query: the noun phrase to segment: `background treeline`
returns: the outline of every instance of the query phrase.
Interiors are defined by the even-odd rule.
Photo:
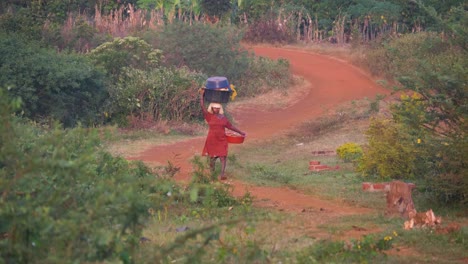
[[[434,12],[441,18],[455,17],[458,10],[467,9],[466,1],[458,0],[439,1],[435,0],[416,1],[394,0],[387,1],[369,0],[357,0],[349,1],[337,0],[323,1],[289,0],[285,1],[269,0],[192,0],[188,1],[170,0],[80,0],[62,1],[58,0],[44,1],[6,0],[0,4],[3,20],[2,26],[11,31],[23,31],[33,36],[42,38],[62,49],[70,48],[82,51],[87,51],[100,44],[107,35],[122,37],[143,30],[158,30],[169,24],[180,23],[191,25],[198,22],[237,26],[246,30],[245,39],[252,41],[287,42],[302,41],[310,42],[331,41],[335,43],[356,42],[367,42],[388,36],[432,30],[441,30],[437,17],[433,17]]]
[[[193,206],[220,207],[239,203],[222,188],[213,188],[200,179],[187,189],[180,189],[174,182],[152,172],[145,165],[113,157],[102,150],[99,137],[94,130],[82,128],[114,124],[124,127],[146,122],[171,121],[184,122],[201,120],[196,92],[210,75],[226,75],[236,87],[240,98],[275,89],[286,89],[292,81],[287,61],[254,57],[242,47],[241,42],[296,43],[330,42],[336,44],[350,43],[360,65],[376,75],[395,83],[396,98],[388,115],[374,118],[367,133],[369,141],[355,165],[363,177],[381,180],[398,179],[414,181],[422,193],[435,202],[465,208],[468,201],[468,183],[466,159],[468,144],[466,137],[468,65],[467,53],[468,21],[466,1],[265,1],[259,0],[237,1],[119,1],[5,0],[0,3],[0,259],[7,263],[60,262],[64,259],[80,262],[119,260],[129,263],[138,244],[144,223],[157,212]],[[208,242],[220,233],[213,228],[200,232]],[[177,241],[167,248],[159,248],[161,258],[179,245]]]

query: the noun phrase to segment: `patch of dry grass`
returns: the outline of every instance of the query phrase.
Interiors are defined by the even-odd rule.
[[[298,147],[289,149],[285,154],[286,156],[299,154],[300,152],[309,154],[315,151],[335,151],[340,146],[346,143],[351,142],[359,144],[366,144],[367,140],[365,134],[364,134],[367,129],[369,124],[369,120],[356,120],[354,121],[347,122],[338,126],[336,125],[331,126],[315,134],[308,134],[301,137],[294,136],[294,134],[290,134],[289,136],[294,138]],[[292,133],[309,133],[306,131],[296,131]]]
[[[105,149],[115,156],[130,157],[135,156],[157,145],[166,145],[198,136],[206,134],[207,127],[201,124],[193,123],[192,124],[186,123],[173,123],[161,122],[148,129],[116,129],[112,130],[112,133],[105,142]]]
[[[296,129],[288,134],[289,137],[308,142],[318,141],[323,142],[319,144],[324,147],[334,147],[337,143],[343,141],[336,139],[343,138],[347,140],[355,139],[355,143],[364,143],[364,132],[367,128],[370,116],[377,113],[372,113],[371,108],[372,101],[365,99],[362,100],[352,101],[340,105],[320,118],[305,122]]]
[[[229,110],[235,111],[237,109],[254,105],[261,108],[265,110],[272,110],[285,108],[294,104],[298,101],[308,93],[310,88],[310,84],[300,76],[293,76],[294,80],[294,86],[287,88],[283,90],[273,90],[267,93],[259,95],[255,97],[232,102],[229,105]]]

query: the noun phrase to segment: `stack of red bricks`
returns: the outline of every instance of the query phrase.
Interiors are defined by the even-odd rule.
[[[338,170],[340,166],[332,167],[326,165],[322,165],[319,160],[318,162],[314,160],[309,162],[309,170],[311,171],[318,172],[328,170]]]

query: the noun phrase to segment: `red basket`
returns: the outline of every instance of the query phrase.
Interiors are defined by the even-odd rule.
[[[244,142],[245,136],[243,136],[238,134],[230,133],[226,133],[227,142],[233,144],[240,144]]]

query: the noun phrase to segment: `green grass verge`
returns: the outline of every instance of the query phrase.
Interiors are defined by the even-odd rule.
[[[306,133],[315,124],[306,124],[302,130],[273,140],[241,145],[231,149],[228,159],[228,173],[235,178],[255,185],[272,186],[286,186],[331,201],[337,201],[353,206],[373,209],[375,213],[323,218],[318,210],[294,213],[254,207],[241,201],[232,206],[214,206],[227,197],[213,195],[211,202],[195,203],[178,199],[168,210],[154,213],[152,220],[146,224],[144,235],[151,240],[143,244],[135,257],[136,262],[169,263],[414,263],[463,263],[468,257],[468,231],[462,208],[444,208],[431,203],[430,197],[417,190],[412,194],[417,208],[421,211],[431,208],[447,223],[454,222],[465,224],[460,230],[447,234],[438,234],[428,229],[403,230],[403,219],[384,217],[385,197],[383,192],[362,192],[362,182],[367,180],[355,173],[352,164],[343,162],[334,156],[313,157],[312,151],[326,148],[331,150],[347,142],[362,142],[363,138],[357,131],[355,123],[342,124],[338,127],[328,123],[311,136]],[[340,170],[323,172],[311,172],[308,167],[311,160],[317,160],[330,167],[339,166]],[[148,135],[149,142],[176,140],[172,135]],[[211,182],[210,188],[220,188]],[[194,192],[189,186],[184,192]],[[139,140],[128,139],[135,142]]]

